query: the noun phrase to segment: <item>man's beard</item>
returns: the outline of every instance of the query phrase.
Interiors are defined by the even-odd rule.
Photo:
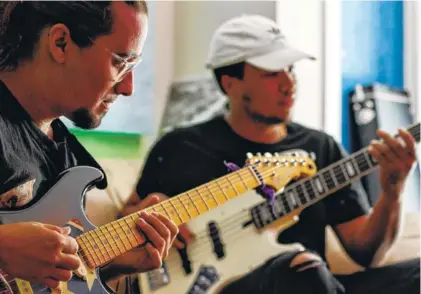
[[[262,114],[255,112],[251,111],[249,107],[247,106],[250,105],[251,100],[249,96],[245,94],[242,99],[245,103],[244,107],[245,111],[250,118],[254,121],[260,123],[270,126],[279,124],[285,122],[285,120],[279,117],[275,116],[266,116]]]
[[[105,113],[100,115],[101,116],[96,116],[89,111],[88,109],[84,108],[80,108],[70,114],[70,117],[68,117],[74,124],[77,127],[84,129],[93,129],[98,127],[101,123],[103,117],[104,117]]]

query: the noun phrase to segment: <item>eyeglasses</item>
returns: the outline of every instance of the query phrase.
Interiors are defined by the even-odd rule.
[[[126,75],[130,72],[142,61],[141,57],[139,57],[134,60],[131,57],[127,58],[122,57],[108,49],[108,48],[104,47],[107,51],[111,53],[113,59],[112,63],[117,72],[116,71],[115,76],[113,79],[114,82],[119,82],[123,80]]]
[[[142,58],[140,56],[134,59],[133,57],[122,57],[112,51],[108,48],[104,46],[101,47],[112,55],[112,64],[115,69],[115,73],[113,73],[112,81],[117,82],[119,82],[123,80],[126,75],[130,72],[141,62],[142,62]],[[95,43],[93,39],[88,37],[92,44],[96,44]]]

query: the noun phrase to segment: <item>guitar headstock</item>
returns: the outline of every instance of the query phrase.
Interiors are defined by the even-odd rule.
[[[261,175],[263,182],[267,185],[271,186],[277,190],[282,189],[290,180],[312,176],[318,171],[315,163],[309,156],[301,156],[298,154],[292,153],[287,155],[283,154],[281,155],[277,153],[272,154],[267,152],[263,155],[259,153],[255,155],[248,153],[247,156],[247,165],[252,166]]]

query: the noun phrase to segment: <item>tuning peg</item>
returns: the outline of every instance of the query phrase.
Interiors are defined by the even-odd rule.
[[[259,156],[259,157],[263,155],[259,152],[257,152],[257,156]]]
[[[277,152],[274,153],[275,156],[279,156],[279,153]]]
[[[267,152],[263,155],[266,157],[272,157],[272,154],[268,152]]]
[[[249,153],[246,153],[247,158],[250,159],[254,156],[253,155],[251,152],[247,152]]]

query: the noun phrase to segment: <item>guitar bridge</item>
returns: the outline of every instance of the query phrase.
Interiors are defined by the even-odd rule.
[[[220,279],[219,275],[215,267],[213,266],[201,265],[197,276],[194,282],[187,293],[190,294],[202,294],[207,293],[210,288]]]
[[[151,271],[147,272],[148,282],[151,290],[154,291],[160,288],[169,284],[170,282],[169,272],[165,263],[163,263],[162,267],[159,268]]]

